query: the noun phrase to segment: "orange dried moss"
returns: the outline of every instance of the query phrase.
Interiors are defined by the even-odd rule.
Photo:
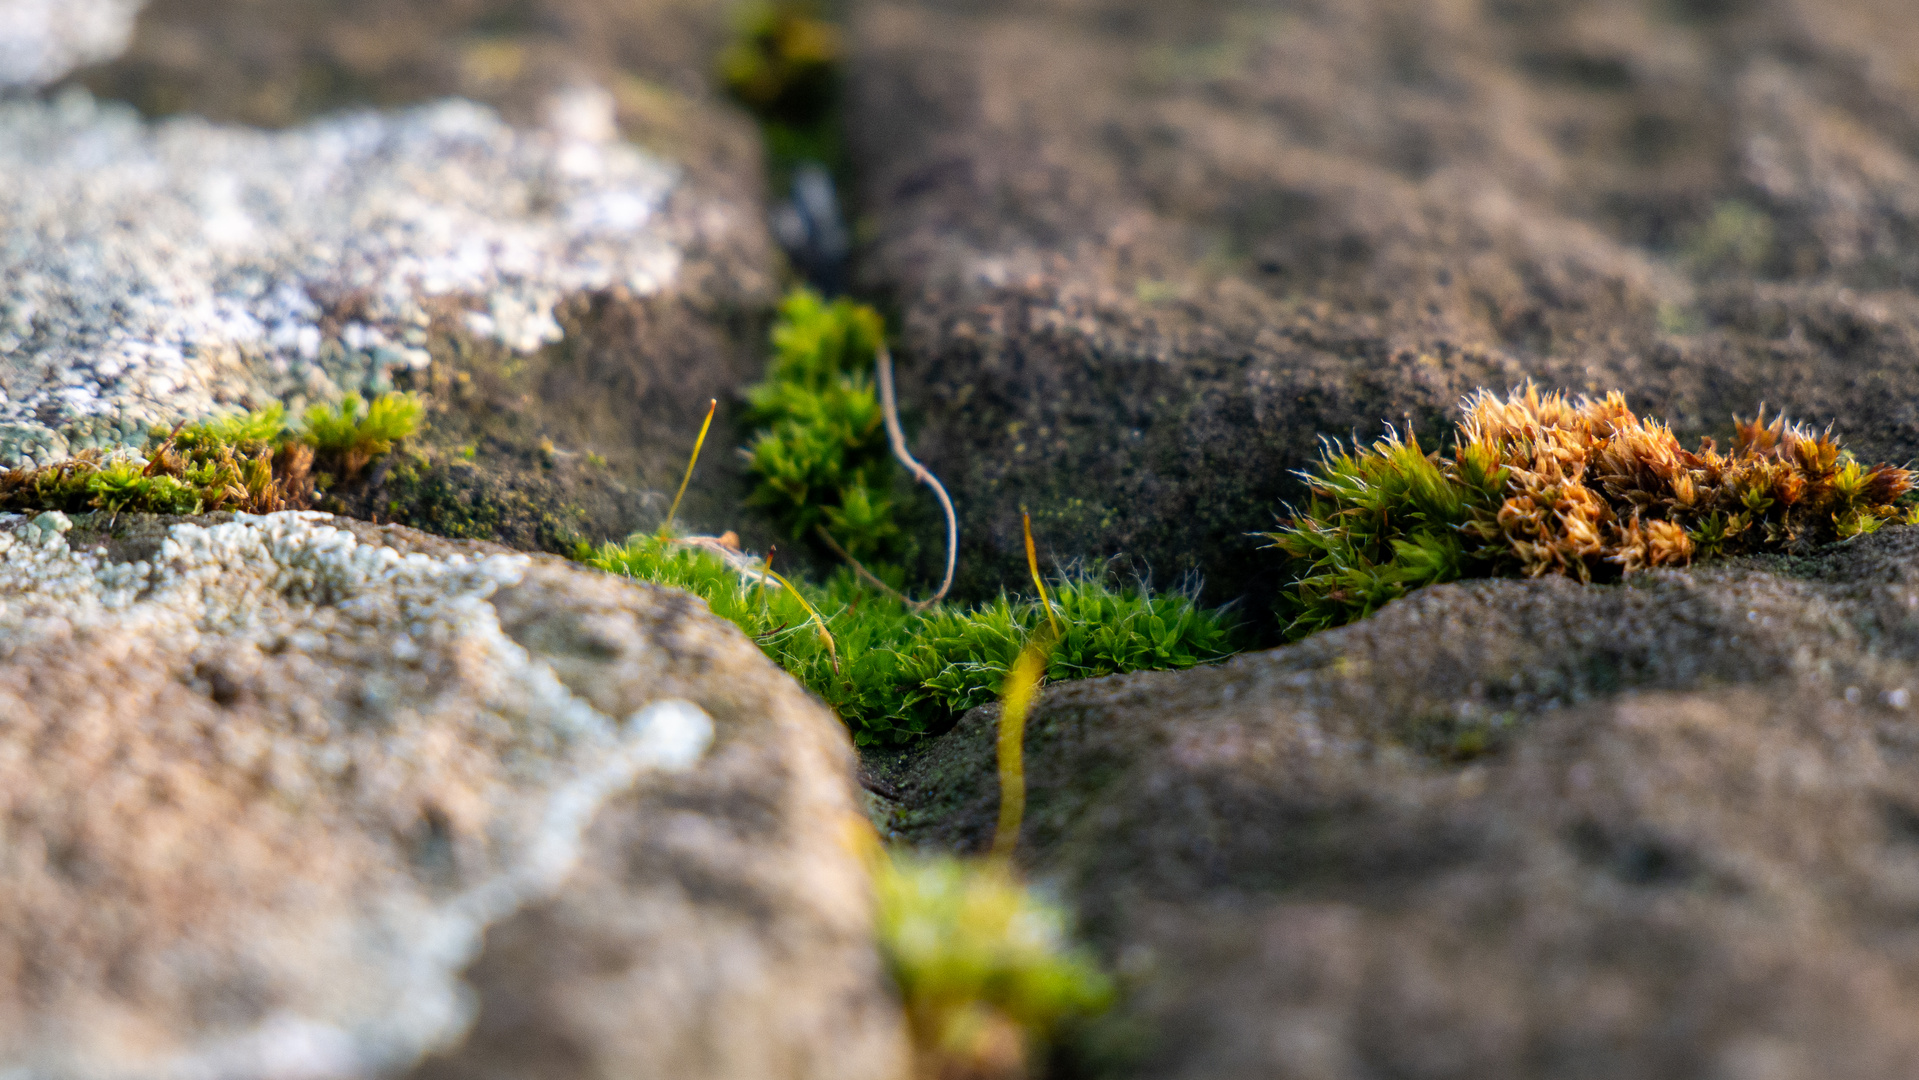
[[[1362,616],[1413,587],[1466,576],[1563,574],[1587,581],[1688,563],[1695,557],[1802,548],[1871,532],[1900,513],[1893,503],[1913,487],[1909,471],[1889,465],[1861,466],[1829,431],[1817,432],[1781,419],[1738,421],[1732,448],[1723,454],[1710,439],[1696,451],[1685,450],[1664,423],[1634,415],[1616,391],[1599,400],[1541,392],[1529,384],[1504,397],[1483,391],[1466,400],[1451,458],[1422,451],[1415,440],[1391,432],[1370,447],[1328,451],[1310,480],[1313,496],[1305,509],[1268,538],[1296,561],[1297,579],[1281,600],[1291,633],[1298,635]]]

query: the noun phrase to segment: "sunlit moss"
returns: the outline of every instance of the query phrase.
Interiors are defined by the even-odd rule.
[[[936,605],[919,611],[842,570],[822,586],[794,580],[793,585],[822,617],[835,647],[831,651],[813,628],[810,611],[782,586],[761,576],[758,561],[733,553],[733,564],[718,550],[651,533],[578,552],[584,562],[612,572],[689,591],[705,600],[714,613],[740,626],[773,659],[836,710],[861,744],[893,744],[913,739],[962,711],[994,700],[1014,659],[1047,612],[1037,600],[1005,595],[980,606]],[[1046,669],[1050,680],[1084,678],[1131,671],[1185,668],[1222,659],[1237,649],[1237,627],[1228,614],[1201,608],[1186,594],[1114,588],[1096,580],[1067,578],[1058,582],[1054,602],[1062,632]]]
[[[368,406],[352,395],[338,408],[310,408],[300,429],[289,429],[281,405],[152,432],[141,454],[90,450],[53,465],[0,471],[0,509],[192,514],[225,511],[265,513],[311,506],[316,464],[338,477],[350,477],[419,429],[423,408],[415,396],[390,393]]]
[[[1797,549],[1872,532],[1901,513],[1894,503],[1913,487],[1907,470],[1888,465],[1863,466],[1831,435],[1776,419],[1739,422],[1731,450],[1722,454],[1711,440],[1687,452],[1664,424],[1634,415],[1617,392],[1600,399],[1543,394],[1529,384],[1504,398],[1484,391],[1467,400],[1450,456],[1424,450],[1414,439],[1391,432],[1368,447],[1330,447],[1309,479],[1312,498],[1278,530],[1265,535],[1292,560],[1292,582],[1282,595],[1281,612],[1294,637],[1360,617],[1419,586],[1471,576],[1560,574],[1588,581],[1689,563],[1696,557]]]

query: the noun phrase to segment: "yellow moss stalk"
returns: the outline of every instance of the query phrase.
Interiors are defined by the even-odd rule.
[[[995,858],[1008,860],[1017,842],[1025,807],[1025,777],[1023,765],[1023,749],[1025,724],[1044,678],[1057,637],[1049,629],[1041,629],[1027,644],[1008,673],[1004,687],[997,742],[997,762],[1000,786],[1000,809],[992,851]]]
[[[835,641],[825,621],[816,609],[793,583],[768,567],[763,567],[760,572],[772,578],[787,590],[806,612],[813,622],[826,648],[835,673],[839,672],[839,660]]]
[[[670,529],[677,513],[678,508],[688,487],[702,449],[717,410],[717,399],[710,399],[708,408],[682,481],[663,524],[662,529]]]
[[[997,743],[997,762],[1000,785],[1000,810],[992,851],[996,860],[1009,860],[1018,838],[1025,808],[1025,779],[1023,765],[1023,745],[1026,720],[1046,674],[1053,650],[1061,637],[1059,625],[1039,571],[1029,515],[1022,513],[1028,567],[1047,613],[1049,626],[1036,632],[1022,650],[1007,675],[1002,690],[1002,704]]]
[[[1022,520],[1024,536],[1024,547],[1031,577],[1037,589],[1053,633],[1056,639],[1062,634],[1055,612],[1053,604],[1048,594],[1038,566],[1037,556],[1030,523],[1030,515],[1022,510]]]

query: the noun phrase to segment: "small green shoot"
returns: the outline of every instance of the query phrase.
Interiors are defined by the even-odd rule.
[[[389,453],[396,443],[416,433],[424,416],[424,403],[413,393],[390,392],[380,396],[369,405],[357,394],[347,394],[336,408],[317,404],[306,411],[300,439],[311,446],[321,461],[339,467],[341,478],[353,478],[374,460]]]

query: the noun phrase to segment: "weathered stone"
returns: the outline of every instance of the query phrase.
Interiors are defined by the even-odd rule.
[[[457,101],[390,116],[355,114],[276,134],[177,121],[149,127],[128,109],[101,109],[81,93],[50,104],[19,102],[0,113],[0,172],[10,179],[1,211],[14,237],[0,280],[0,350],[9,356],[0,417],[13,426],[45,425],[43,440],[140,447],[152,427],[201,419],[222,410],[283,402],[292,409],[391,390],[395,379],[428,368],[429,304],[472,297],[455,312],[474,337],[525,354],[563,337],[552,308],[570,293],[618,288],[643,297],[670,286],[680,255],[656,220],[674,179],[667,165],[617,140],[610,96],[582,90],[555,102],[549,124],[535,132],[515,132],[486,110]],[[19,452],[0,445],[0,463]]]
[[[90,515],[71,522],[0,521],[0,1002],[0,1072],[39,1077],[356,1077],[394,1074],[437,1052],[427,1072],[686,1077],[899,1077],[904,1057],[898,1011],[871,941],[865,868],[846,831],[855,820],[850,748],[838,723],[733,630],[683,594],[620,581],[557,561],[307,513],[212,522]]]
[[[873,0],[855,6],[847,129],[864,196],[864,279],[904,313],[903,392],[925,412],[920,455],[951,484],[963,515],[969,588],[988,592],[1021,574],[1020,506],[1030,507],[1042,545],[1062,557],[1131,556],[1165,580],[1200,569],[1217,597],[1269,594],[1276,571],[1246,534],[1269,527],[1322,436],[1370,435],[1407,419],[1429,435],[1463,393],[1529,378],[1580,392],[1618,389],[1689,436],[1716,431],[1765,402],[1819,425],[1831,421],[1863,457],[1901,461],[1919,451],[1913,352],[1919,344],[1919,160],[1919,25],[1903,5],[1872,0],[1577,0],[1561,3],[1447,3],[1436,0],[1156,3],[1128,0],[950,3]]]
[[[1064,891],[1133,989],[1108,1035],[1132,1055],[1115,1074],[1171,1077],[1472,1078],[1904,1077],[1918,1069],[1919,889],[1919,528],[1895,527],[1812,560],[1768,560],[1587,587],[1562,580],[1474,582],[1423,589],[1359,623],[1210,669],[1109,678],[1049,688],[1028,725],[1023,862]],[[893,825],[910,840],[977,848],[989,841],[997,814],[993,709],[972,713],[900,781],[907,798]]]
[[[763,220],[758,139],[750,121],[707,91],[712,54],[728,23],[719,8],[670,0],[633,4],[578,0],[541,6],[490,2],[263,4],[226,0],[163,0],[141,12],[124,57],[85,70],[66,87],[4,105],[6,256],[0,274],[0,463],[53,461],[84,449],[141,443],[152,426],[276,399],[297,406],[396,387],[429,390],[431,430],[415,455],[336,495],[328,508],[526,547],[568,550],[580,539],[618,538],[662,516],[710,397],[729,403],[758,372],[776,257]],[[697,527],[738,528],[739,462],[714,453],[682,512]],[[0,48],[32,49],[33,20],[0,21]],[[719,446],[740,441],[723,411],[714,437]],[[115,98],[167,119],[142,121]]]

